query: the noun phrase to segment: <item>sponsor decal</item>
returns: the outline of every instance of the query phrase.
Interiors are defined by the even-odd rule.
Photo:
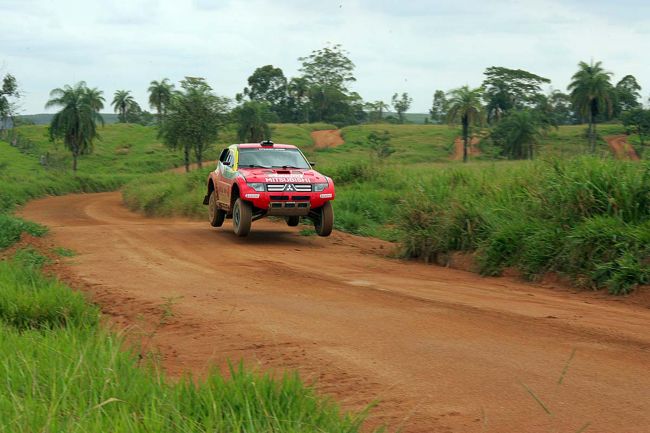
[[[305,182],[305,178],[301,175],[302,176],[282,177],[266,177],[263,182],[272,183],[301,183]]]
[[[250,194],[245,194],[245,198],[248,198],[255,199],[260,197],[260,194],[252,194],[248,193]]]
[[[320,198],[324,199],[327,198],[332,198],[332,194],[330,193],[326,193],[324,194],[320,194]]]

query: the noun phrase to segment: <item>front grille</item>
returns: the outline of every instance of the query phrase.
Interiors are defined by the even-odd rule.
[[[293,198],[293,200],[299,201],[302,200],[309,200],[310,198],[310,196],[298,196],[294,195]]]
[[[267,184],[267,191],[270,192],[312,192],[312,184]]]
[[[272,200],[289,200],[289,196],[283,195],[271,195],[270,198]]]

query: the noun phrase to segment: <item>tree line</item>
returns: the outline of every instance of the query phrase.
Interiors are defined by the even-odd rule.
[[[597,139],[596,124],[606,121],[620,120],[630,131],[639,135],[643,144],[643,136],[650,132],[650,110],[644,109],[640,101],[641,86],[633,75],[627,75],[615,84],[611,83],[612,73],[604,69],[601,62],[580,62],[565,93],[555,89],[548,94],[543,93],[542,86],[550,83],[549,79],[521,69],[516,70],[502,67],[488,67],[484,73],[485,78],[481,86],[474,88],[465,86],[446,92],[438,89],[434,94],[430,117],[432,123],[461,122],[464,145],[464,160],[466,162],[471,126],[489,126],[491,141],[501,149],[504,156],[514,159],[532,159],[535,146],[549,129],[562,125],[588,123],[587,136],[591,152],[595,152]]]
[[[257,142],[270,137],[269,122],[328,122],[339,126],[372,122],[404,123],[413,99],[405,92],[392,94],[391,105],[383,101],[364,102],[360,95],[348,87],[355,82],[354,64],[339,44],[312,51],[310,55],[298,59],[301,63],[300,76],[287,78],[281,69],[270,65],[258,67],[247,79],[247,86],[231,100],[215,93],[205,79],[198,77],[185,77],[177,87],[166,78],[151,81],[148,90],[150,107],[156,111],[155,116],[140,107],[128,90],[116,90],[111,105],[122,123],[156,124],[163,141],[169,146],[183,151],[185,166],[189,169],[191,155],[200,165],[205,148],[217,140],[219,130],[228,123],[236,123],[239,141]],[[426,123],[461,124],[465,162],[472,128],[476,126],[489,126],[491,140],[501,149],[504,156],[515,159],[533,158],[535,144],[552,128],[566,124],[587,123],[590,149],[595,151],[597,123],[617,119],[622,121],[632,133],[639,134],[643,145],[645,136],[650,130],[650,111],[643,108],[639,100],[641,87],[635,77],[627,75],[614,85],[611,80],[612,74],[604,69],[600,62],[590,63],[580,62],[566,93],[556,90],[546,94],[541,87],[551,84],[549,79],[524,70],[493,66],[486,69],[483,84],[476,88],[464,86],[448,91],[436,90]],[[63,141],[73,155],[73,166],[76,170],[78,156],[92,151],[92,142],[98,138],[96,123],[104,123],[99,111],[104,108],[104,93],[81,82],[75,85],[54,89],[45,107],[60,107],[49,128],[51,139]],[[8,73],[0,90],[0,129],[8,117],[16,115],[16,99],[20,97],[15,78]]]

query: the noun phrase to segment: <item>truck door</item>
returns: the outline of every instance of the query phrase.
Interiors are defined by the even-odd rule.
[[[230,149],[225,149],[220,158],[217,170],[217,184],[218,198],[219,202],[228,206],[230,205],[230,197],[233,183],[236,176],[236,172],[234,169],[234,152]]]

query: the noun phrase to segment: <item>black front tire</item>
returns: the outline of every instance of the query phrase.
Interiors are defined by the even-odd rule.
[[[334,216],[332,204],[329,200],[321,208],[314,210],[315,216],[313,219],[315,231],[320,236],[325,237],[330,235],[333,228]]]
[[[235,234],[240,237],[244,237],[248,235],[250,231],[252,222],[252,207],[251,203],[238,198],[235,202],[233,209],[233,229]]]
[[[300,222],[300,217],[298,216],[290,216],[285,218],[288,226],[293,227],[298,226]]]
[[[208,209],[209,217],[209,221],[212,227],[220,227],[222,226],[226,216],[226,212],[219,208],[218,207],[217,202],[216,191],[213,190],[209,197]]]

